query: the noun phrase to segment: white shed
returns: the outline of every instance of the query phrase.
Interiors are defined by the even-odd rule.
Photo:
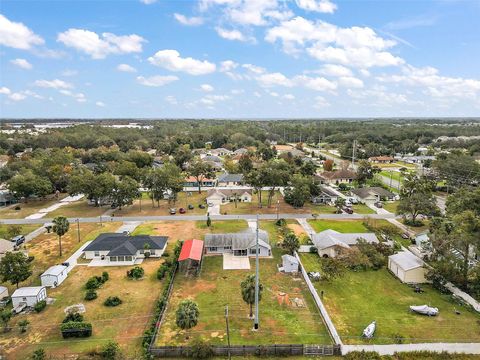
[[[419,258],[409,251],[402,251],[398,253],[388,257],[388,266],[389,270],[403,282],[406,283],[426,283],[424,262]]]
[[[0,286],[0,300],[6,297],[8,297],[9,293],[8,290],[9,289],[3,286]]]
[[[42,286],[49,287],[56,287],[60,285],[66,278],[68,273],[67,271],[67,267],[63,265],[54,265],[45,271],[40,277]]]
[[[39,302],[43,300],[46,300],[47,296],[46,288],[43,286],[38,286],[34,287],[23,287],[18,289],[13,293],[11,297],[14,310],[20,305],[24,304],[29,307],[32,307]]]
[[[293,256],[286,254],[282,256],[282,267],[284,272],[287,273],[298,272],[299,270],[299,261]]]

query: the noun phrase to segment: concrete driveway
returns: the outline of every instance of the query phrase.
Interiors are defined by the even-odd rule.
[[[131,233],[141,224],[144,223],[141,221],[127,221],[129,222],[124,222],[122,226],[119,227],[116,231],[116,233],[122,233],[126,232]]]
[[[250,268],[250,262],[248,257],[244,256],[235,256],[232,254],[223,254],[223,269],[226,270],[249,270]]]

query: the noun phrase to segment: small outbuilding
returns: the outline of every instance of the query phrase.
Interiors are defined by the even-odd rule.
[[[424,263],[422,260],[409,251],[402,251],[398,253],[388,257],[388,267],[390,271],[404,283],[423,283],[427,282],[425,275],[426,269],[425,271]]]
[[[186,272],[194,271],[198,271],[202,259],[204,246],[204,242],[200,240],[195,239],[191,239],[185,241],[182,246],[180,254],[178,259],[179,265],[180,270]]]
[[[8,289],[7,287],[1,286],[0,287],[0,300],[4,299],[4,298],[8,297],[9,294]]]
[[[11,297],[13,307],[14,311],[17,307],[33,307],[39,302],[47,299],[47,294],[45,286],[37,286],[35,287],[22,287],[15,290]]]
[[[55,288],[61,284],[67,277],[68,272],[67,271],[67,266],[61,265],[54,265],[45,271],[40,277],[42,286]]]
[[[299,262],[296,257],[286,254],[282,256],[282,268],[281,270],[286,273],[297,273],[299,270]]]

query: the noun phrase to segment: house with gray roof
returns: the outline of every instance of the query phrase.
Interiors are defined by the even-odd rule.
[[[395,200],[396,195],[393,193],[381,187],[364,187],[360,188],[350,190],[352,196],[358,201],[362,203],[369,204],[373,204],[379,201],[391,201]]]
[[[323,257],[336,257],[344,249],[349,249],[358,244],[359,239],[362,239],[369,243],[378,243],[379,241],[374,233],[340,233],[334,230],[329,229],[315,234],[312,237],[312,241],[317,250],[319,255]]]
[[[244,175],[240,173],[238,174],[227,174],[221,175],[218,179],[217,186],[227,186],[225,187],[232,186],[240,186],[244,184]]]
[[[209,255],[217,255],[227,253],[232,254],[235,256],[256,256],[256,232],[250,229],[246,231],[237,233],[213,234],[209,234],[205,235],[204,243],[205,245],[205,253]],[[271,247],[269,243],[268,233],[260,229],[259,234],[259,256],[266,257],[271,256]]]
[[[84,259],[100,261],[106,266],[133,265],[142,261],[146,257],[160,257],[163,253],[167,245],[168,237],[164,236],[154,236],[144,235],[130,236],[119,233],[102,233],[84,249]]]
[[[331,188],[323,186],[319,186],[320,192],[318,195],[311,197],[311,202],[315,204],[331,204],[335,203],[335,202],[339,196],[336,192],[331,189]]]
[[[238,202],[252,202],[252,190],[248,189],[213,189],[208,191],[206,199],[207,203],[216,205],[220,205],[228,203],[237,201]]]

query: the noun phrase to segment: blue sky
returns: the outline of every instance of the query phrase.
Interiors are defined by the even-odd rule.
[[[0,117],[53,117],[218,118],[263,118],[409,116],[478,116],[480,112],[480,1],[446,1],[222,0],[178,1],[157,0],[87,1],[23,1],[3,0],[0,10]]]

